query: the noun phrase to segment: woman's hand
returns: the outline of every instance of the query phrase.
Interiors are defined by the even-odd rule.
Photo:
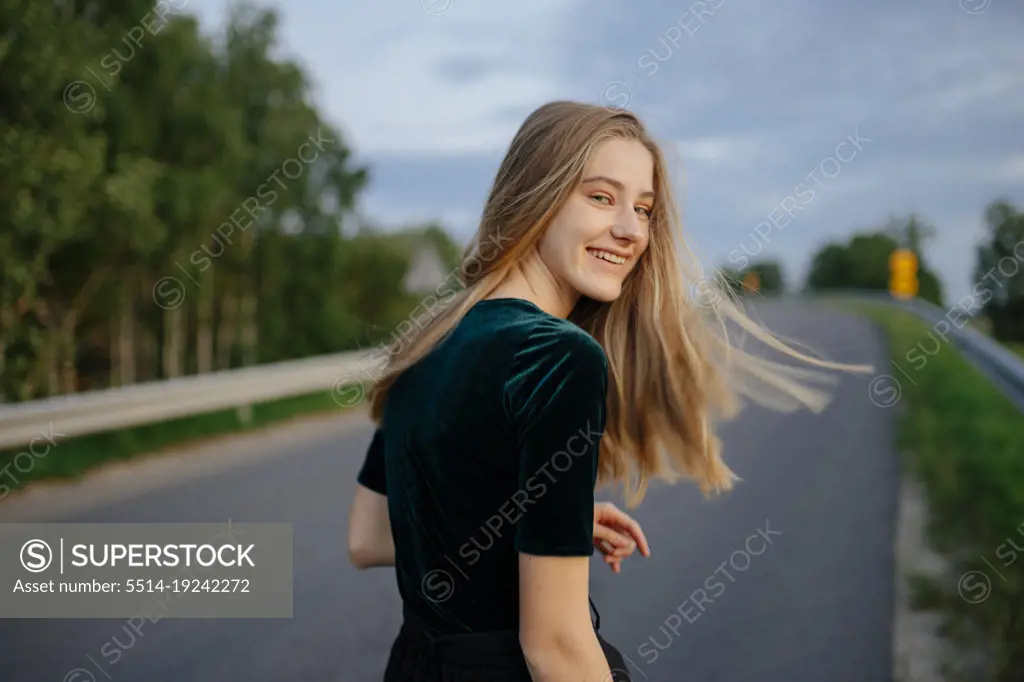
[[[639,545],[642,556],[650,557],[650,550],[647,540],[639,523],[610,502],[595,503],[593,540],[595,547],[604,555],[604,559],[614,573],[621,573],[621,561],[632,554]]]

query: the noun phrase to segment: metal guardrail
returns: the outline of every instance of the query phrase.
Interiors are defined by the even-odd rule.
[[[884,292],[846,291],[831,291],[812,298],[820,299],[831,297],[863,300],[882,303],[902,308],[916,315],[924,321],[931,324],[935,334],[947,339],[958,347],[964,356],[992,380],[1019,409],[1024,413],[1024,359],[966,323],[967,316],[962,310],[954,307],[944,309],[928,301],[918,298],[907,300],[899,300]]]
[[[1024,360],[1004,346],[968,325],[957,326],[955,315],[951,321],[948,312],[929,302],[917,299],[901,303],[906,308],[912,311],[920,317],[936,326],[944,323],[949,325],[949,336],[968,359],[972,361],[994,381],[1024,413]]]
[[[67,437],[75,437],[225,409],[240,408],[267,401],[330,390],[337,390],[376,369],[367,361],[366,353],[356,351],[302,359],[137,384],[126,387],[85,392],[14,404],[0,404],[0,448],[24,445],[50,430],[51,425]]]
[[[224,409],[239,408],[267,401],[340,388],[350,379],[353,384],[379,367],[369,366],[366,353],[349,352],[133,385],[128,387],[87,392],[15,404],[0,404],[0,449],[23,445],[46,433],[53,426],[68,438],[125,428]],[[940,329],[1024,411],[1024,362],[1013,353],[965,324],[957,325],[959,318],[950,318],[945,310],[921,300],[899,301],[884,293],[836,291],[814,299],[832,296],[874,301],[903,307]]]

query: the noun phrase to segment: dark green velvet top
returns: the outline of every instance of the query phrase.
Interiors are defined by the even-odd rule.
[[[388,394],[382,424],[375,432],[357,481],[387,496],[396,553],[396,575],[402,600],[437,633],[478,632],[518,628],[518,554],[591,556],[594,552],[592,537],[599,443],[606,419],[607,361],[603,349],[594,338],[573,323],[551,315],[524,299],[502,298],[479,301],[433,351],[399,377]]]

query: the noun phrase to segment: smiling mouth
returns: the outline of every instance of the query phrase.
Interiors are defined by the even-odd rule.
[[[587,252],[592,256],[598,259],[617,265],[621,265],[626,263],[628,259],[622,256],[617,255],[610,252],[598,249],[587,248]]]

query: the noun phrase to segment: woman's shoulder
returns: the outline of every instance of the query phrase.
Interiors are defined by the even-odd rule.
[[[548,315],[537,315],[529,324],[524,326],[517,341],[516,359],[531,358],[585,365],[592,365],[604,368],[608,366],[605,351],[598,341],[586,331],[570,321]]]
[[[600,343],[585,330],[570,321],[542,313],[536,316],[520,330],[504,384],[504,395],[506,414],[522,433],[538,428],[557,433],[559,428],[553,424],[575,424],[569,436],[585,424],[599,431],[603,428],[608,386],[608,364],[605,352]]]
[[[481,302],[483,324],[489,327],[488,334],[510,348],[512,363],[567,362],[606,368],[607,361],[604,349],[592,335],[571,321],[551,315],[530,302],[519,299],[489,299]]]
[[[587,332],[570,321],[547,315],[538,315],[527,325],[523,325],[515,342],[511,364],[505,383],[505,392],[511,412],[517,419],[528,413],[577,402],[588,403],[592,400],[603,402],[607,390],[608,372],[607,358],[603,347]]]

